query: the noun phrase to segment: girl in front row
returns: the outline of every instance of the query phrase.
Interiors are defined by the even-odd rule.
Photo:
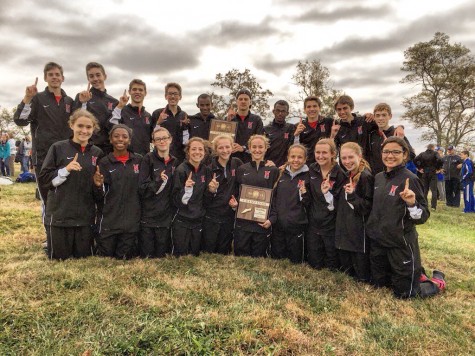
[[[140,186],[139,191],[141,197],[142,203],[141,230],[139,240],[139,248],[141,257],[165,257],[166,254],[171,252],[171,238],[170,231],[172,220],[176,210],[172,202],[171,195],[173,183],[173,177],[177,164],[177,159],[170,154],[170,147],[172,142],[172,138],[170,132],[166,128],[157,126],[152,134],[152,139],[154,146],[153,151],[146,154],[143,159],[140,169],[139,182]]]
[[[70,116],[69,125],[72,130],[73,135],[71,139],[56,142],[50,147],[38,177],[39,185],[48,192],[48,201],[44,217],[44,222],[47,234],[48,255],[49,259],[61,259],[85,257],[91,255],[93,246],[92,227],[95,218],[96,204],[101,198],[101,191],[94,186],[93,179],[98,161],[103,155],[103,151],[88,142],[94,131],[99,129],[98,120],[85,109],[78,109]]]
[[[382,146],[382,159],[386,171],[379,173],[375,176],[373,204],[367,227],[369,236],[371,240],[370,255],[372,282],[376,287],[390,287],[398,298],[409,298],[417,296],[424,297],[433,296],[445,288],[444,273],[437,271],[433,271],[433,277],[430,281],[422,270],[418,240],[418,236],[415,225],[426,223],[429,216],[429,211],[419,179],[405,167],[410,152],[407,143],[399,137],[392,136],[386,139]]]
[[[335,245],[335,228],[337,205],[337,200],[346,178],[344,173],[336,161],[336,147],[333,139],[322,139],[316,143],[314,152],[316,162],[310,165],[309,169],[310,179],[310,190],[311,200],[309,212],[309,225],[306,237],[306,252],[307,262],[314,268],[318,269],[327,268],[332,270],[336,270],[340,267],[338,256]]]
[[[273,189],[279,175],[279,169],[274,166],[265,166],[265,154],[269,146],[268,139],[262,135],[252,135],[248,141],[248,145],[252,161],[242,165],[238,168],[237,175],[237,182],[240,187],[242,184],[258,187]],[[241,219],[236,219],[234,237],[234,252],[236,256],[266,257],[270,239],[271,229],[270,231],[271,223],[268,219],[263,223]],[[233,196],[230,201],[230,205],[233,209],[238,207],[238,202]]]
[[[368,162],[362,158],[362,148],[356,142],[347,142],[340,148],[340,159],[347,172],[347,176],[346,183],[340,193],[337,213],[336,224],[335,244],[337,249],[342,270],[352,276],[358,281],[369,282],[370,278],[369,247],[368,239],[366,235],[366,224],[372,207],[372,203],[374,186],[374,178],[370,171]]]
[[[140,166],[143,157],[128,150],[132,139],[132,131],[127,125],[117,124],[112,127],[109,136],[113,151],[100,160],[94,179],[94,183],[104,195],[102,213],[98,223],[99,227],[99,235],[97,239],[97,251],[99,255],[124,259],[133,258],[137,253],[137,242],[140,223],[141,208],[138,190]]]
[[[305,163],[307,158],[307,151],[304,145],[294,144],[289,148],[286,167],[281,176],[274,191],[272,202],[272,208],[269,220],[272,224],[271,249],[272,257],[278,259],[283,258],[287,258],[294,263],[301,263],[303,259],[303,255],[304,233],[307,227],[308,221],[306,209],[309,203],[309,196],[307,189],[310,180],[308,171],[308,167]]]
[[[198,256],[200,251],[202,234],[202,221],[205,214],[204,199],[204,194],[208,187],[210,180],[210,169],[203,164],[205,157],[206,148],[204,140],[198,137],[194,137],[189,140],[185,149],[186,156],[186,160],[177,167],[174,178],[172,195],[174,203],[178,210],[174,219],[172,229],[173,254],[176,256],[191,254]]]
[[[238,169],[243,163],[239,158],[231,156],[234,141],[232,137],[223,135],[219,135],[213,141],[213,149],[216,156],[212,158],[211,169],[212,179],[209,184],[206,196],[206,212],[203,223],[202,251],[213,253],[230,254],[232,245],[235,212],[229,205],[229,201],[233,195],[237,195],[236,188],[236,173]]]

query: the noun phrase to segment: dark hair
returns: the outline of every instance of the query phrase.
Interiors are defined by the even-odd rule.
[[[145,82],[140,79],[133,79],[129,84],[129,90],[131,90],[133,85],[135,84],[144,86],[145,91],[147,91],[146,85]]]
[[[275,102],[274,106],[274,110],[277,105],[286,106],[287,110],[289,110],[289,103],[287,101],[283,100],[277,100],[279,101]]]
[[[404,139],[400,137],[394,136],[390,136],[384,141],[381,147],[381,151],[383,150],[385,146],[389,143],[395,143],[402,147],[403,153],[407,156],[404,158],[404,162],[407,162],[407,158],[408,160],[410,150],[408,145]]]
[[[341,95],[343,96],[338,97],[336,101],[335,102],[334,107],[336,110],[336,106],[339,104],[341,105],[346,104],[352,109],[354,109],[354,102],[352,98],[350,96],[346,95]]]
[[[321,108],[322,104],[322,103],[321,99],[316,96],[309,96],[304,99],[304,109],[305,109],[307,102],[312,101],[316,101],[319,107]]]
[[[391,107],[386,103],[378,103],[374,108],[373,113],[376,113],[378,111],[387,111],[389,115],[392,115]]]
[[[187,160],[189,160],[189,155],[191,144],[191,143],[195,142],[199,142],[203,144],[204,149],[205,153],[205,157],[203,158],[203,162],[206,157],[208,145],[205,140],[199,137],[194,137],[190,139],[186,145],[184,150],[186,155]]]
[[[203,100],[207,99],[211,99],[209,100],[212,101],[212,99],[210,95],[206,93],[203,93],[199,95],[197,99],[197,104],[201,98]]]
[[[45,79],[46,77],[47,72],[55,68],[58,68],[60,71],[62,76],[64,75],[63,72],[63,67],[60,65],[54,62],[49,62],[45,65],[44,70],[44,75]]]
[[[86,66],[86,75],[88,71],[93,68],[97,68],[100,69],[103,75],[106,75],[105,70],[102,64],[101,64],[97,62],[89,62]]]
[[[243,94],[247,95],[252,101],[252,96],[250,90],[246,89],[247,88],[243,88],[238,90],[235,97],[236,97],[236,99],[241,95]]]
[[[128,133],[130,139],[132,139],[132,136],[133,132],[131,128],[124,124],[115,124],[111,129],[109,133],[109,139],[112,138],[112,135],[115,130],[120,129],[125,129]]]

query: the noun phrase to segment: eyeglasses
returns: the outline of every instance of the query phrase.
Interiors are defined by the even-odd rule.
[[[169,92],[168,91],[167,96],[172,96],[176,97],[180,96],[180,93],[176,92]]]
[[[396,156],[401,154],[404,152],[400,150],[384,150],[383,149],[382,154],[387,156],[390,155]]]
[[[169,136],[165,136],[167,137],[158,137],[153,139],[154,142],[162,142],[167,140],[171,137]]]

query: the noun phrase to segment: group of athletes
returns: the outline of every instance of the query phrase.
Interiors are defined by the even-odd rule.
[[[392,116],[390,105],[377,104],[373,113],[362,116],[352,113],[354,106],[352,97],[340,96],[334,104],[339,119],[320,115],[321,101],[317,96],[307,97],[304,102],[305,118],[294,125],[286,122],[290,107],[285,100],[276,101],[273,111],[274,120],[266,127],[259,116],[251,113],[252,95],[248,89],[240,89],[236,95],[236,111],[229,109],[227,120],[237,122],[236,136],[219,135],[209,142],[210,120],[214,119],[211,96],[202,93],[197,100],[198,114],[189,117],[178,104],[182,96],[181,85],[169,82],[165,87],[166,106],[149,114],[143,104],[148,89],[143,81],[135,78],[117,101],[105,89],[106,72],[100,63],[87,63],[88,88],[71,99],[61,87],[64,78],[62,66],[51,62],[44,67],[45,91],[39,92],[37,88],[38,79],[25,89],[25,95],[15,114],[15,122],[21,126],[31,125],[34,164],[38,178],[39,193],[43,202],[48,257],[59,260],[96,254],[118,258],[198,255],[201,251],[242,256],[286,258],[295,263],[307,262],[312,267],[343,271],[358,280],[379,287],[390,287],[398,298],[433,296],[445,288],[444,274],[437,270],[429,278],[422,267],[415,225],[424,223],[430,215],[420,180],[404,166],[415,155],[401,127],[388,124]],[[242,185],[273,189],[268,218],[263,222],[236,218]]]

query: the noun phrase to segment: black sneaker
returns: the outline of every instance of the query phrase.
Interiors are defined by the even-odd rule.
[[[445,275],[443,272],[436,270],[433,271],[433,277],[432,275],[431,281],[436,284],[440,291],[443,291],[446,287]]]

